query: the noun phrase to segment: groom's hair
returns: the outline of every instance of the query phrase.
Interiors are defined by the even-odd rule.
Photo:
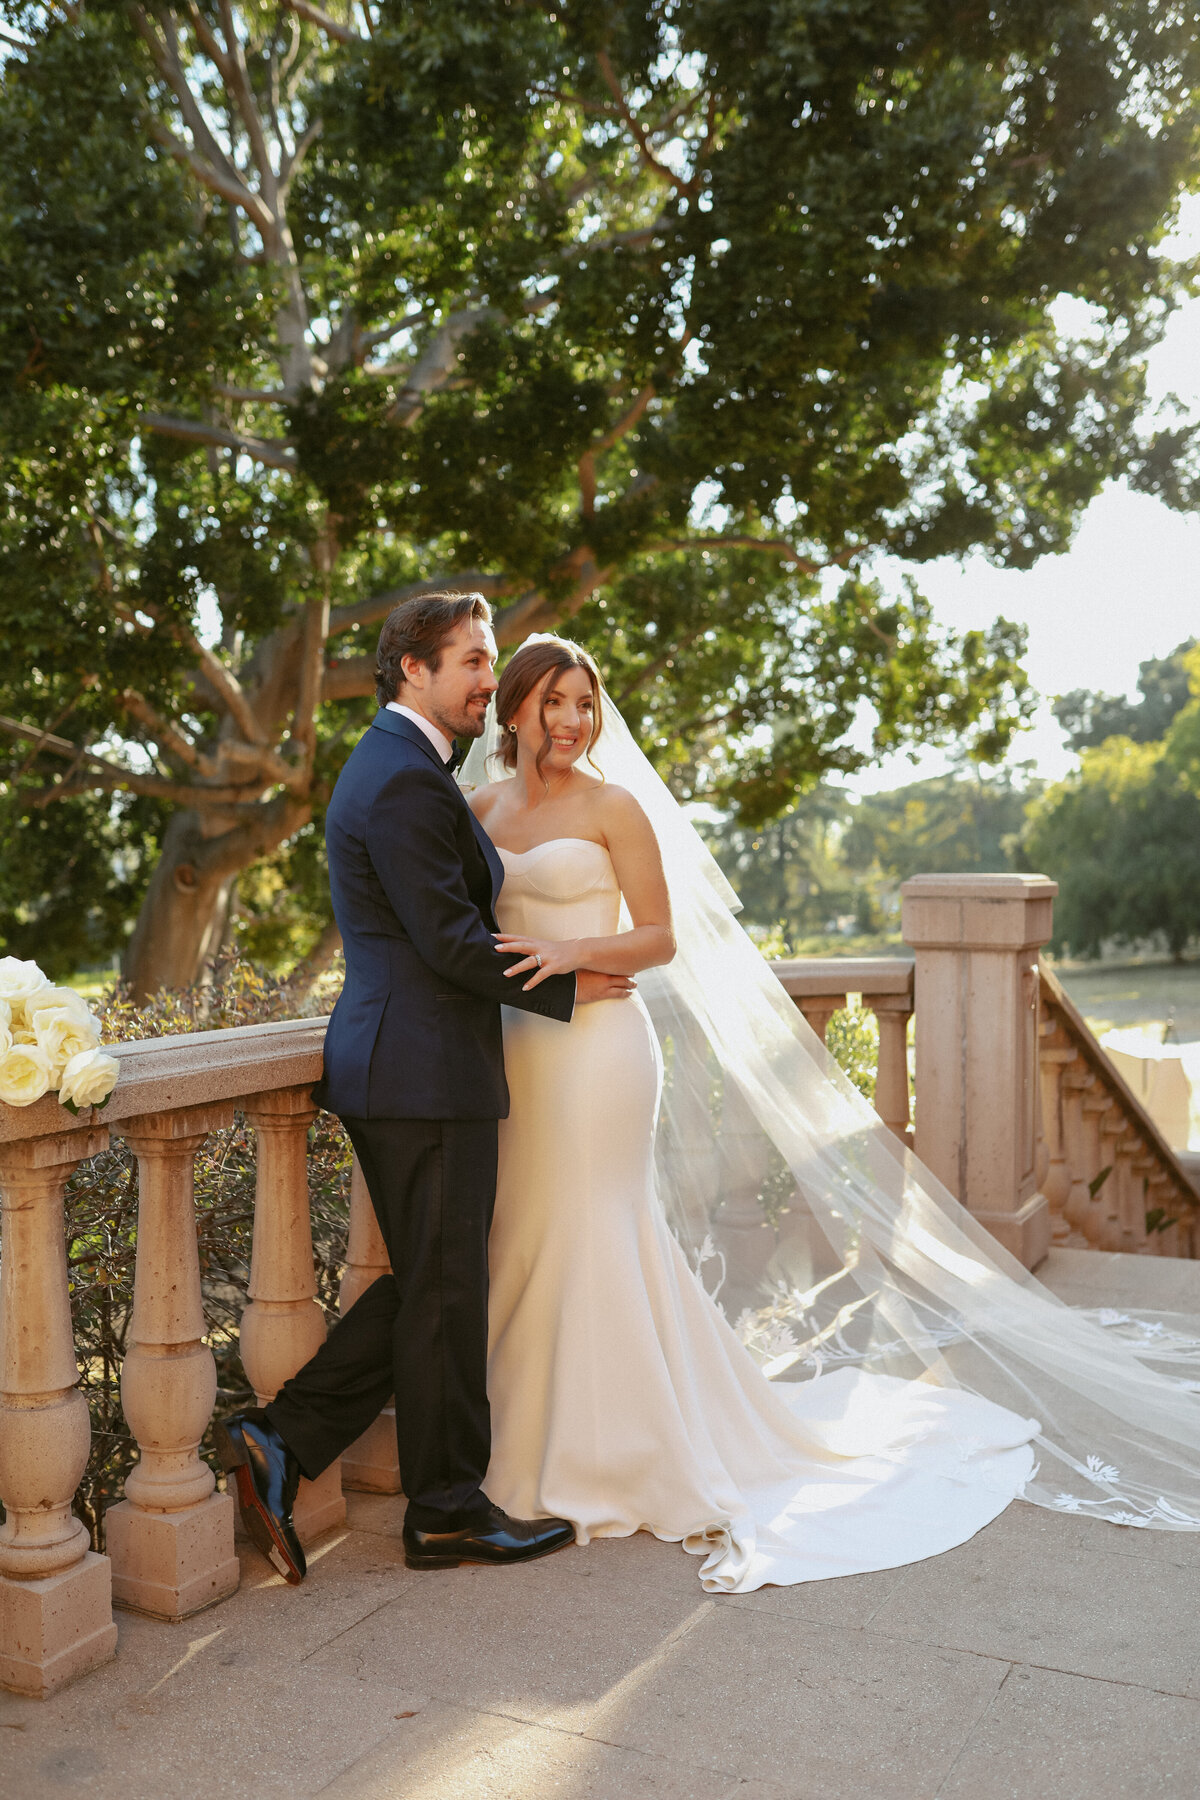
[[[479,593],[426,592],[403,602],[389,613],[380,632],[375,671],[377,700],[381,707],[394,700],[404,683],[403,658],[409,656],[425,663],[433,673],[439,669],[445,647],[462,622],[470,617],[491,624],[492,614],[488,601]]]

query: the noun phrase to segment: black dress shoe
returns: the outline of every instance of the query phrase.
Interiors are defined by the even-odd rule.
[[[217,1424],[214,1431],[215,1444],[223,1469],[235,1478],[237,1499],[243,1523],[252,1541],[290,1584],[299,1584],[306,1574],[306,1561],[293,1524],[292,1511],[301,1472],[295,1456],[269,1422],[263,1410],[254,1407]]]
[[[453,1568],[463,1563],[502,1564],[522,1562],[552,1553],[574,1542],[574,1529],[568,1521],[556,1518],[528,1520],[511,1518],[494,1505],[480,1521],[458,1530],[424,1530],[404,1523],[403,1538],[406,1566],[420,1570]]]

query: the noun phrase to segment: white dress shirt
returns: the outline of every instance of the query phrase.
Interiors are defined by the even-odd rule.
[[[413,709],[395,701],[386,703],[386,709],[399,713],[418,727],[437,751],[443,762],[449,762],[454,752],[454,742],[438,727],[425,717]]]

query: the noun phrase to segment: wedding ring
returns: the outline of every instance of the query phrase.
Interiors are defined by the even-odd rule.
[[[540,954],[535,953],[534,960],[537,967],[540,971],[543,965],[543,960]]]

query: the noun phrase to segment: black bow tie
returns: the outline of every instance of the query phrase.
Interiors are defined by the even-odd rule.
[[[457,742],[453,742],[451,754],[444,765],[451,774],[455,773],[463,761],[463,754]]]

